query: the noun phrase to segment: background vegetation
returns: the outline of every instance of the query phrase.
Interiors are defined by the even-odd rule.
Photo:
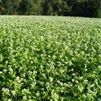
[[[16,14],[25,15],[55,15],[72,16],[77,16],[94,17],[101,17],[101,12],[100,14],[101,8],[101,0],[0,0],[0,14],[7,15],[18,15]]]

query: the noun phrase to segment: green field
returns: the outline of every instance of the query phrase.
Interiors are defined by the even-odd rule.
[[[60,17],[38,16],[0,16],[0,101],[101,101],[101,19],[90,18],[70,17]]]

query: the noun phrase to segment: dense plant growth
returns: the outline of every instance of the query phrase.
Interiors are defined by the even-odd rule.
[[[0,19],[0,101],[100,101],[101,99],[101,19],[78,18],[52,17],[36,17],[28,16],[30,17],[10,16],[1,16]]]
[[[18,14],[23,15],[54,15],[71,16],[77,16],[94,17],[101,17],[101,0],[0,0],[0,14],[7,15],[20,15]]]

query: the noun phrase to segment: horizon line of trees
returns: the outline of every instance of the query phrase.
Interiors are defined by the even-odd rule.
[[[0,0],[0,14],[3,15],[54,15],[71,16],[76,16],[93,17],[101,17],[101,0]]]

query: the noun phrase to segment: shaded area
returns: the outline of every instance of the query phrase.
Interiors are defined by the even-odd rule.
[[[0,0],[0,14],[3,15],[54,15],[71,16],[76,16],[93,17],[101,17],[101,0],[36,0],[38,1],[34,0]]]

